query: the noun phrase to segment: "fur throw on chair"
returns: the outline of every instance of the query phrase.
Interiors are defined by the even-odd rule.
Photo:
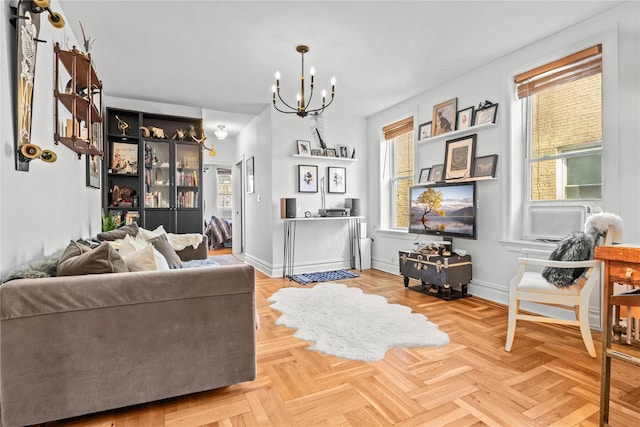
[[[561,240],[548,259],[559,261],[580,261],[593,259],[595,247],[599,245],[606,234],[609,226],[613,226],[613,241],[619,241],[622,234],[622,221],[619,216],[611,213],[598,213],[590,216],[586,222],[583,232],[575,232],[570,234],[562,240]],[[584,273],[585,268],[579,268],[575,269],[565,268],[547,267],[542,271],[542,276],[549,282],[560,288],[570,287],[575,281],[579,277]]]

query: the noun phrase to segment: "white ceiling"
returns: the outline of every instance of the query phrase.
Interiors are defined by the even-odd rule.
[[[81,41],[80,21],[93,42],[91,52],[107,95],[197,107],[210,110],[205,118],[212,130],[219,123],[226,124],[232,135],[270,103],[275,71],[280,70],[283,94],[293,103],[299,87],[300,55],[294,50],[297,44],[307,44],[311,51],[305,55],[305,68],[316,67],[316,89],[329,88],[329,81],[334,75],[337,81],[335,102],[330,108],[346,113],[367,116],[379,111],[622,3],[617,1],[277,1],[60,0],[68,24]]]

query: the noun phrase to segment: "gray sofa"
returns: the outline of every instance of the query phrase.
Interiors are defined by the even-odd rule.
[[[171,270],[84,275],[78,276],[12,280],[0,285],[0,406],[2,427],[10,427],[37,424],[221,387],[254,379],[256,374],[255,334],[256,332],[254,267],[244,264]]]

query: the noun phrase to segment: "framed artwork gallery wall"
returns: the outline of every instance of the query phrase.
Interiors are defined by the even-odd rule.
[[[161,225],[169,233],[203,233],[202,184],[202,144],[204,134],[201,119],[157,114],[107,107],[105,116],[105,153],[102,164],[103,172],[103,207],[106,213],[117,216],[121,223],[136,222],[139,226],[152,230]]]

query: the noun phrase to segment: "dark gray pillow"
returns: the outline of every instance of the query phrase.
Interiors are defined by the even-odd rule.
[[[105,232],[102,232],[97,235],[97,239],[101,241],[113,241],[119,239],[125,239],[126,235],[130,235],[134,238],[138,233],[139,229],[137,223],[134,223],[117,228],[117,229]]]
[[[104,242],[96,248],[75,256],[71,256],[59,263],[57,269],[57,276],[67,276],[91,274],[96,274],[125,272],[129,271],[124,261],[117,252],[109,243]],[[76,253],[73,249],[69,253]]]
[[[180,268],[182,263],[181,259],[169,242],[165,234],[163,234],[147,241],[152,244],[156,250],[162,254],[167,261],[168,264],[171,269]]]
[[[570,234],[561,241],[560,241],[548,259],[559,261],[581,261],[591,259],[594,244],[593,237],[582,232],[575,232]],[[585,268],[578,268],[574,269],[566,268],[547,267],[543,270],[542,275],[548,282],[553,284],[559,288],[570,287],[575,281],[579,277],[584,273]]]

